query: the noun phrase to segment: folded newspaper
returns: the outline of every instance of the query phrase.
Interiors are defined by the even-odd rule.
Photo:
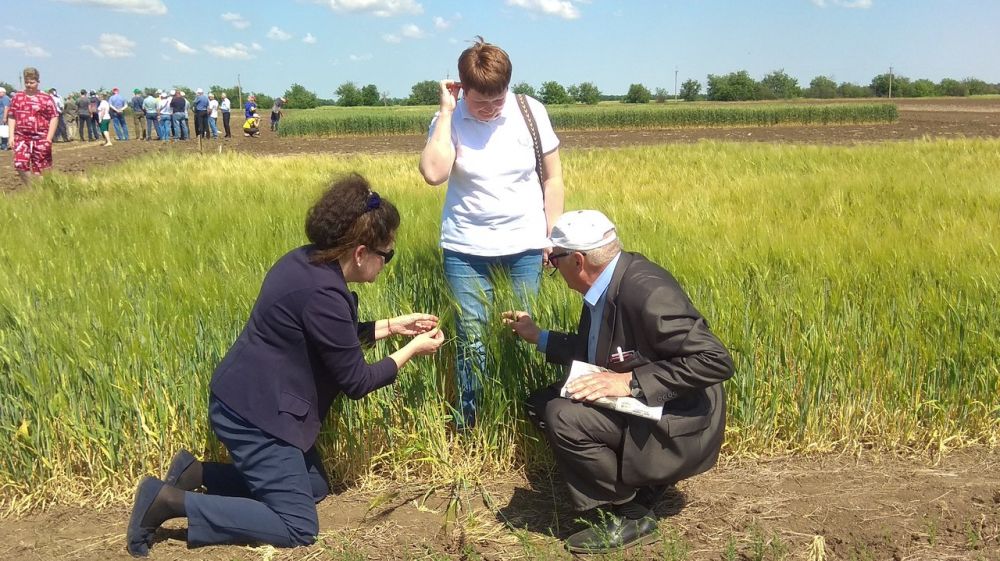
[[[652,407],[633,397],[627,397],[603,397],[589,403],[623,413],[633,415],[652,420],[657,421],[662,417],[663,406]],[[585,375],[602,372],[612,372],[596,365],[578,361],[573,361],[566,383]],[[565,383],[559,392],[562,397],[569,397]]]

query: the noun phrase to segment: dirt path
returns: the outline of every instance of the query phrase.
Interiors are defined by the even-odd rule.
[[[883,457],[859,461],[846,457],[779,459],[723,467],[685,482],[657,508],[663,540],[630,553],[626,559],[755,560],[806,559],[818,535],[824,539],[826,560],[1000,560],[1000,451],[974,450],[953,453],[937,462]],[[424,488],[397,489],[398,495],[369,512],[369,505],[382,494],[349,489],[320,503],[321,535],[317,546],[288,550],[226,546],[186,549],[184,524],[175,520],[159,533],[150,558],[179,560],[440,559],[458,558],[473,559],[568,558],[558,541],[576,529],[560,485],[543,478],[539,481],[488,482],[485,491],[469,490],[464,514],[471,512],[473,521],[442,530],[448,497],[440,493],[423,502]],[[100,511],[63,507],[18,520],[0,521],[0,558],[28,561],[129,559],[123,548],[126,507]],[[562,510],[553,515],[554,503]]]
[[[1000,138],[1000,99],[932,99],[900,101],[900,118],[897,123],[880,125],[794,126],[739,128],[689,128],[641,131],[602,131],[580,132],[563,131],[559,133],[564,149],[630,146],[696,142],[700,140],[818,144],[841,144],[918,139],[925,137],[979,137]],[[309,153],[353,154],[404,153],[418,154],[426,139],[421,135],[375,137],[281,138],[264,131],[262,138],[244,138],[239,130],[239,123],[234,120],[235,137],[229,140],[206,141],[200,149],[197,141],[170,144],[136,141],[121,142],[106,148],[95,142],[57,143],[54,148],[55,170],[72,173],[91,172],[103,166],[150,152],[176,151],[185,153],[231,151],[270,155]],[[11,152],[0,152],[0,191],[17,190],[21,184],[12,168]]]

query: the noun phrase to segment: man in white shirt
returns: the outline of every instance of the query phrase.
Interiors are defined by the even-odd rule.
[[[212,92],[207,95],[209,100],[208,109],[207,123],[211,132],[211,136],[214,140],[218,138],[217,118],[218,116],[219,103]]]
[[[226,93],[222,91],[221,96],[220,110],[222,114],[223,124],[225,133],[224,138],[231,138],[230,124],[231,102],[228,98]]]

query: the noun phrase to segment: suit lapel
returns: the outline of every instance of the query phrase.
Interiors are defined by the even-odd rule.
[[[617,299],[621,282],[625,272],[633,260],[633,254],[622,252],[605,295],[605,303],[600,328],[598,333],[597,346],[595,354],[595,363],[600,366],[606,366],[610,351],[610,346],[614,336],[617,318]]]

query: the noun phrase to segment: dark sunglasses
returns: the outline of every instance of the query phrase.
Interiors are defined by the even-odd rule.
[[[395,253],[394,249],[387,251],[387,252],[372,248],[370,248],[374,253],[384,258],[384,263],[387,264],[391,261]]]

